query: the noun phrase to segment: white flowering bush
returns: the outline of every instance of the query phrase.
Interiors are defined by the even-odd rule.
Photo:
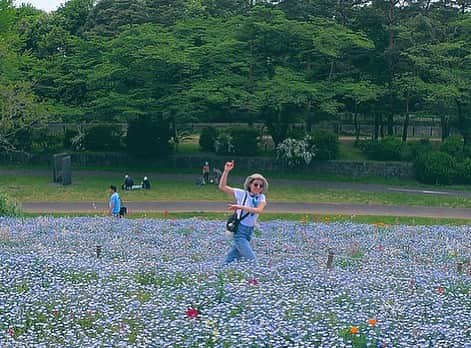
[[[282,143],[278,144],[276,148],[277,159],[285,163],[288,167],[293,168],[297,168],[309,165],[311,161],[316,155],[316,151],[315,147],[312,143],[312,138],[307,134],[303,139],[299,140],[290,138],[285,139]]]

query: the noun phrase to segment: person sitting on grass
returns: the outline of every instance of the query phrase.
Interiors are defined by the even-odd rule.
[[[204,184],[209,183],[210,167],[208,162],[205,162],[202,169],[202,173],[204,181],[203,185]]]
[[[213,168],[213,179],[215,184],[218,185],[222,174],[221,170],[220,170],[217,168]]]
[[[126,174],[125,177],[124,182],[122,186],[122,189],[127,190],[132,190],[134,183],[132,177]]]
[[[151,184],[150,181],[146,175],[143,179],[142,184],[142,188],[145,189],[149,190],[151,188]]]

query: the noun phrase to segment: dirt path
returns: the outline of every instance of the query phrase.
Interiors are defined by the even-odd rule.
[[[426,217],[471,219],[471,208],[465,208],[421,207],[401,206],[367,205],[345,204],[317,203],[283,203],[271,202],[267,205],[266,212],[270,213],[300,213],[322,215],[370,215],[393,216]],[[225,212],[227,202],[203,202],[188,201],[186,202],[128,202],[126,205],[132,215],[133,212],[208,212]],[[104,203],[82,202],[59,203],[43,202],[25,203],[22,206],[24,212],[45,213],[78,213],[82,212],[102,214],[106,207]]]

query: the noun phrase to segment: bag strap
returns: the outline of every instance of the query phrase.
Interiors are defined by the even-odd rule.
[[[241,221],[247,217],[250,213],[251,212],[248,212],[244,215],[242,215],[242,208],[241,210],[241,214],[239,216],[239,221]],[[248,195],[246,190],[245,195],[242,205],[245,206],[246,200]]]

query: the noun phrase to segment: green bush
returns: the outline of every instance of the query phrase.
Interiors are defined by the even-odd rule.
[[[403,150],[403,159],[409,161],[414,161],[419,157],[425,154],[434,150],[434,146],[432,142],[431,143],[429,139],[425,138],[426,139],[421,139],[417,141],[412,141],[407,143],[407,145]]]
[[[254,128],[242,127],[237,127],[231,129],[230,133],[232,138],[232,144],[234,147],[234,154],[238,155],[247,156],[255,155],[257,153],[258,141],[260,134],[259,130]]]
[[[457,165],[457,176],[458,176],[457,180],[459,183],[466,184],[471,184],[471,158],[467,158],[461,162],[460,161]]]
[[[67,129],[66,130],[64,135],[63,144],[64,149],[73,150],[74,148],[73,139],[79,135],[79,133],[77,130]]]
[[[234,149],[233,140],[231,135],[228,130],[224,130],[220,132],[219,133],[215,141],[215,150],[217,154],[232,154],[234,153]]]
[[[60,151],[63,147],[63,136],[51,134],[47,128],[27,128],[19,130],[12,138],[11,141],[13,145],[16,149],[21,151],[38,153],[39,152],[48,152],[50,153]]]
[[[292,126],[287,132],[286,137],[287,138],[299,140],[304,139],[305,135],[306,137],[306,132],[303,127]]]
[[[331,160],[339,158],[339,141],[337,136],[334,132],[326,130],[317,130],[312,133],[312,144],[316,150],[316,155],[315,159],[322,160]]]
[[[441,144],[440,149],[441,152],[444,152],[454,157],[458,158],[462,158],[463,154],[464,142],[461,136],[451,136],[447,138],[446,138],[444,142]]]
[[[457,179],[457,169],[455,163],[456,160],[450,155],[446,153],[438,151],[434,151],[425,154],[422,156],[418,157],[414,164],[417,179],[422,182],[430,184],[451,184]]]
[[[0,216],[6,216],[10,217],[13,216],[17,216],[20,214],[20,210],[18,204],[10,198],[5,193],[1,192],[0,193]]]
[[[363,141],[359,142],[359,146],[361,150],[368,158],[372,160],[387,161],[399,161],[403,159],[404,145],[400,138],[392,137],[386,137],[381,140],[377,141],[371,140]]]
[[[51,134],[47,128],[43,128],[39,129],[34,129],[32,135],[32,152],[44,152],[51,153],[59,151],[63,149],[63,144],[64,136],[61,134]]]
[[[129,121],[129,123],[126,141],[128,153],[133,156],[142,158],[153,157],[163,157],[167,156],[171,153],[172,149],[170,142],[172,135],[169,122],[161,118],[153,119],[146,117],[141,117],[137,119]]]
[[[218,136],[218,131],[216,128],[212,127],[204,127],[201,131],[199,140],[199,144],[202,150],[205,151],[211,152],[215,151],[215,142]]]
[[[119,127],[113,126],[103,125],[98,126],[93,126],[86,130],[83,140],[83,149],[90,151],[115,151],[119,150],[123,148],[121,140],[122,136],[122,133]]]

